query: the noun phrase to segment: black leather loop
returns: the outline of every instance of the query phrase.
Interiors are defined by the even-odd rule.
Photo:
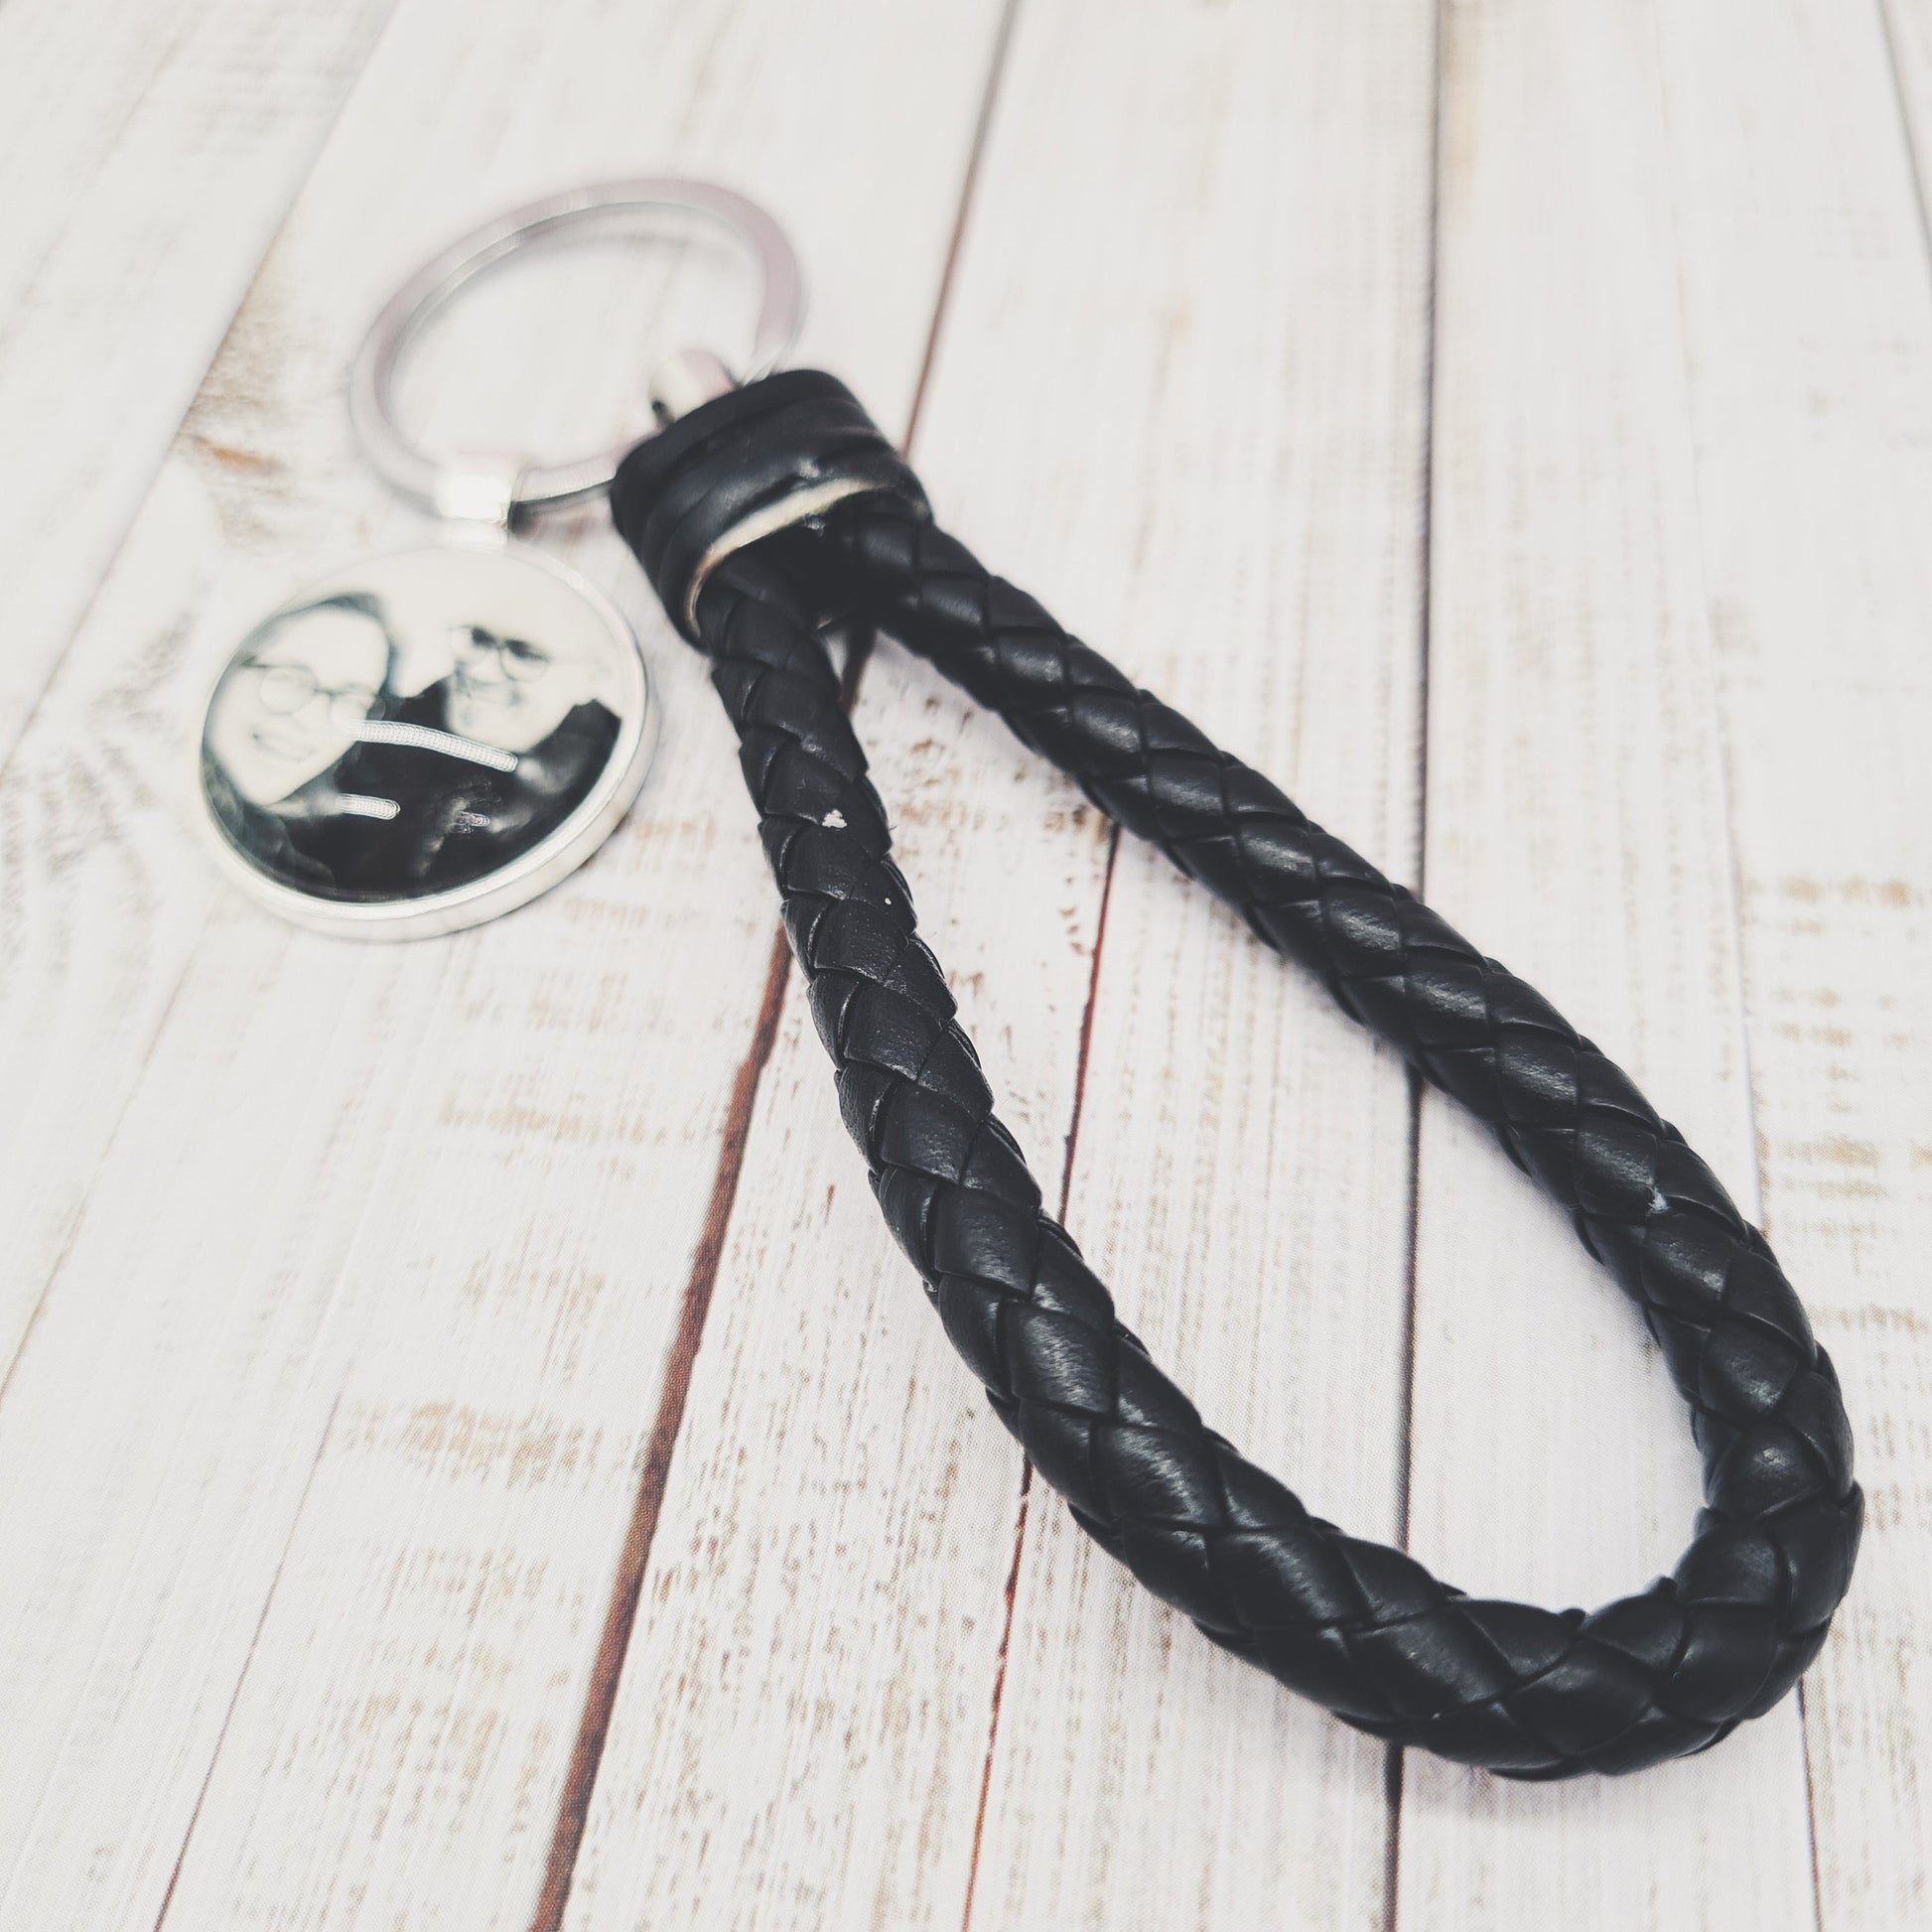
[[[1367,1732],[1521,1778],[1625,1771],[1706,1747],[1778,1701],[1815,1656],[1851,1578],[1863,1508],[1835,1373],[1768,1248],[1702,1162],[1614,1065],[1536,994],[1299,811],[1283,794],[1098,656],[924,518],[923,498],[880,493],[843,502],[812,528],[751,547],[719,566],[697,600],[698,638],[741,740],[741,759],[845,1115],[889,1223],[999,1415],[1095,1539],[1213,1638]],[[1400,1551],[1352,1538],[1316,1517],[1215,1434],[1119,1321],[1003,1127],[936,961],[925,946],[818,626],[827,605],[856,608],[1002,714],[1023,741],[1070,772],[1091,799],[1232,904],[1264,942],[1312,969],[1344,1008],[1493,1128],[1509,1156],[1541,1182],[1637,1305],[1692,1412],[1707,1501],[1674,1575],[1590,1614],[1464,1597]],[[653,504],[631,495],[624,532],[652,528]],[[690,515],[674,462],[658,485]]]
[[[920,516],[926,513],[925,497],[912,474],[846,387],[829,374],[805,369],[782,372],[736,390],[676,421],[633,449],[620,465],[611,487],[613,518],[680,629],[691,638],[691,593],[699,572],[731,533],[788,499],[841,480],[857,488],[890,492]]]

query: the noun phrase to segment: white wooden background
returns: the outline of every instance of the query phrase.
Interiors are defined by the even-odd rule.
[[[1932,0],[0,0],[0,1927],[601,1932],[639,1926],[1891,1931],[1932,1919]],[[1842,1368],[1871,1507],[1856,1589],[1802,1695],[1710,1757],[1622,1782],[1524,1789],[1371,1745],[1215,1651],[1086,1545],[987,1412],[878,1221],[787,963],[720,710],[597,514],[548,533],[636,618],[665,708],[663,751],[633,816],[593,865],[537,906],[461,938],[373,950],[288,932],[228,895],[195,843],[187,751],[201,694],[241,624],[321,566],[421,533],[354,457],[341,404],[344,361],[381,294],[432,245],[517,198],[609,173],[710,173],[768,202],[800,245],[814,299],[800,357],[841,371],[908,444],[949,524],[1552,996],[1635,1073],[1768,1227]],[[1335,1520],[1409,1545],[1463,1586],[1589,1603],[1667,1569],[1690,1530],[1697,1468],[1680,1409],[1632,1314],[1492,1148],[1259,948],[915,662],[884,646],[858,705],[923,910],[1010,1119],[1138,1328],[1227,1431]],[[641,402],[665,258],[596,252],[505,281],[411,392],[431,430],[578,442]]]

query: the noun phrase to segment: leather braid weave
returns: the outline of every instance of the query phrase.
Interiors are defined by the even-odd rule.
[[[1536,994],[1302,814],[1284,795],[1091,651],[907,505],[872,496],[843,503],[814,532],[767,539],[722,564],[697,601],[699,640],[740,738],[744,767],[819,1032],[835,1063],[842,1110],[889,1223],[1000,1417],[1095,1539],[1214,1639],[1369,1733],[1521,1778],[1627,1771],[1708,1746],[1778,1701],[1816,1654],[1849,1582],[1863,1513],[1836,1376],[1768,1248],[1699,1159],[1618,1070]],[[1339,1003],[1496,1130],[1506,1151],[1570,1211],[1585,1243],[1634,1298],[1692,1411],[1707,1492],[1692,1544],[1671,1578],[1589,1614],[1463,1597],[1400,1551],[1345,1536],[1235,1451],[1152,1363],[1042,1199],[993,1100],[890,853],[890,831],[815,623],[831,588],[992,707],[1106,810],[1235,906],[1262,940],[1317,972]]]

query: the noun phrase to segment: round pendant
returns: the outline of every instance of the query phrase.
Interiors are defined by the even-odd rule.
[[[525,547],[428,548],[365,561],[340,572],[270,615],[248,634],[224,669],[209,702],[201,742],[201,786],[225,867],[259,901],[305,927],[374,937],[412,937],[451,931],[501,914],[544,892],[585,860],[619,823],[643,781],[654,730],[648,685],[634,634],[614,605],[579,576]]]

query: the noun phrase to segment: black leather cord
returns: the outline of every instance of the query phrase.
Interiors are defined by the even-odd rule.
[[[1863,1512],[1836,1376],[1770,1251],[1702,1162],[1614,1065],[1535,993],[1298,810],[1283,794],[1090,650],[927,520],[923,496],[873,453],[878,488],[717,562],[696,598],[696,637],[733,721],[793,948],[882,1210],[998,1414],[1094,1538],[1213,1638],[1367,1732],[1521,1778],[1626,1771],[1706,1747],[1779,1701],[1817,1653],[1851,1577]],[[1077,781],[1092,800],[1233,905],[1263,941],[1313,970],[1341,1005],[1494,1129],[1508,1155],[1539,1180],[1636,1303],[1690,1408],[1705,1469],[1705,1508],[1674,1576],[1590,1614],[1464,1597],[1400,1551],[1345,1536],[1230,1448],[1150,1360],[1042,1199],[993,1099],[914,914],[820,630],[828,610],[857,613],[930,659]],[[797,393],[780,391],[760,414],[759,384],[701,410],[629,458],[614,488],[614,513],[675,612],[689,583],[644,536],[663,502],[676,502],[684,554],[710,553],[720,533],[689,528],[704,466],[745,462],[765,478],[799,462]]]

